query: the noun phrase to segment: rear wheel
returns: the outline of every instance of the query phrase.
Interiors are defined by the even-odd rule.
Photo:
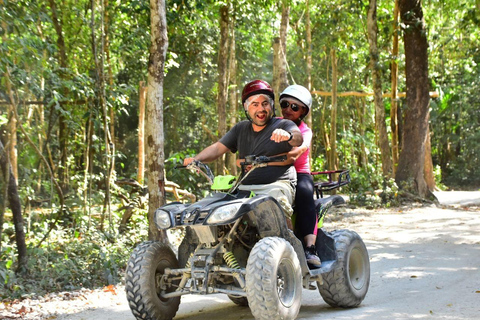
[[[323,275],[323,284],[319,286],[319,291],[323,299],[330,305],[334,307],[355,307],[359,305],[365,297],[368,290],[370,278],[370,266],[368,253],[365,245],[362,239],[356,232],[348,230],[334,230],[331,234],[335,242],[337,257],[337,265],[333,270]]]
[[[129,305],[133,314],[137,320],[169,320],[173,318],[178,310],[180,302],[180,297],[166,298],[161,298],[160,294],[166,292],[174,292],[179,281],[173,282],[164,289],[160,288],[160,282],[166,268],[178,268],[178,262],[172,250],[168,245],[158,242],[149,241],[140,244],[133,251],[127,264],[125,288]]]
[[[286,320],[295,319],[298,314],[301,305],[302,283],[301,269],[298,258],[293,248],[289,242],[284,239],[276,237],[268,237],[261,240],[254,246],[248,259],[246,270],[246,289],[247,297],[251,311],[255,318],[263,320],[282,319]]]

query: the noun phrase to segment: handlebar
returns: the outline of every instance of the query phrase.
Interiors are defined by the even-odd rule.
[[[270,162],[282,162],[286,160],[287,156],[286,155],[267,157],[269,156],[261,156],[249,155],[245,157],[245,161],[240,164],[245,165],[250,165],[263,164],[267,164]]]
[[[175,169],[189,169],[194,171],[206,177],[210,185],[213,184],[214,176],[210,168],[205,164],[200,161],[196,160],[195,160],[190,163],[190,164],[186,166],[182,165],[176,166]]]
[[[245,157],[245,161],[240,163],[243,170],[247,166],[251,166],[250,170],[246,174],[242,174],[233,187],[232,186],[231,192],[237,188],[241,183],[254,169],[267,166],[268,163],[277,162],[282,162],[286,160],[287,156],[286,155],[267,157],[269,156],[260,156],[250,155]],[[189,169],[194,171],[206,177],[210,185],[213,184],[214,178],[215,178],[212,172],[208,166],[200,161],[194,159],[190,164],[186,166],[182,165],[175,166],[175,169]]]

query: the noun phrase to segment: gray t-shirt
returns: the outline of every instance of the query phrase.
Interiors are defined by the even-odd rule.
[[[264,128],[260,132],[255,132],[250,121],[246,120],[237,123],[225,136],[220,139],[220,143],[224,144],[228,148],[234,153],[238,151],[239,158],[244,159],[247,155],[264,156],[273,156],[288,152],[292,149],[291,145],[286,141],[277,143],[269,139],[275,129],[280,128],[292,133],[296,131],[300,132],[297,125],[293,122],[289,120],[277,118],[272,118]],[[266,184],[274,182],[278,180],[289,180],[295,184],[296,180],[296,173],[292,164],[288,166],[269,166],[256,169],[241,183],[245,185],[258,184]]]

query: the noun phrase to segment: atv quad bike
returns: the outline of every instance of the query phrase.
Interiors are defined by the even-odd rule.
[[[186,228],[185,237],[178,249],[178,258],[169,245],[152,241],[143,242],[135,248],[128,262],[126,273],[126,292],[130,307],[137,320],[165,320],[174,318],[179,307],[181,295],[198,294],[203,295],[219,293],[226,294],[235,304],[249,306],[255,319],[296,319],[301,305],[302,288],[315,290],[315,281],[322,298],[330,305],[336,307],[356,307],[363,301],[369,287],[370,273],[369,257],[365,245],[357,233],[347,230],[325,232],[322,228],[318,229],[316,246],[322,265],[317,270],[308,268],[302,243],[288,227],[281,207],[277,200],[267,195],[254,195],[249,192],[240,191],[238,187],[246,176],[258,167],[266,166],[268,162],[283,161],[277,157],[261,157],[249,156],[241,166],[251,166],[250,171],[242,176],[234,184],[232,175],[213,178],[210,169],[203,163],[196,161],[186,167],[201,173],[213,181],[212,189],[216,191],[195,204],[169,203],[156,210],[155,221],[158,229]],[[329,209],[345,204],[344,198],[336,195],[323,198],[323,193],[316,201],[320,224]],[[321,192],[335,185],[330,182],[316,184],[316,189]],[[349,181],[348,172],[344,172],[336,185]],[[228,186],[218,186],[226,181]],[[227,192],[219,191],[228,188]]]

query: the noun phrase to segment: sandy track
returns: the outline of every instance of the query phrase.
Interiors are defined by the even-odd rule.
[[[450,206],[438,207],[432,206],[383,210],[350,210],[344,215],[328,223],[327,229],[349,228],[359,233],[366,243],[371,263],[371,280],[369,292],[360,307],[352,309],[334,309],[323,301],[318,291],[303,290],[302,306],[298,319],[437,319],[480,319],[480,192],[437,193],[442,203]],[[100,320],[135,320],[129,309],[125,296],[124,288],[120,286],[110,290],[86,290],[75,293],[65,293],[63,298],[25,303],[26,313],[17,319]],[[175,319],[208,320],[249,320],[253,318],[248,308],[235,306],[225,295],[206,296],[184,296]],[[13,308],[0,308],[0,319],[15,319],[5,316],[13,315]]]

